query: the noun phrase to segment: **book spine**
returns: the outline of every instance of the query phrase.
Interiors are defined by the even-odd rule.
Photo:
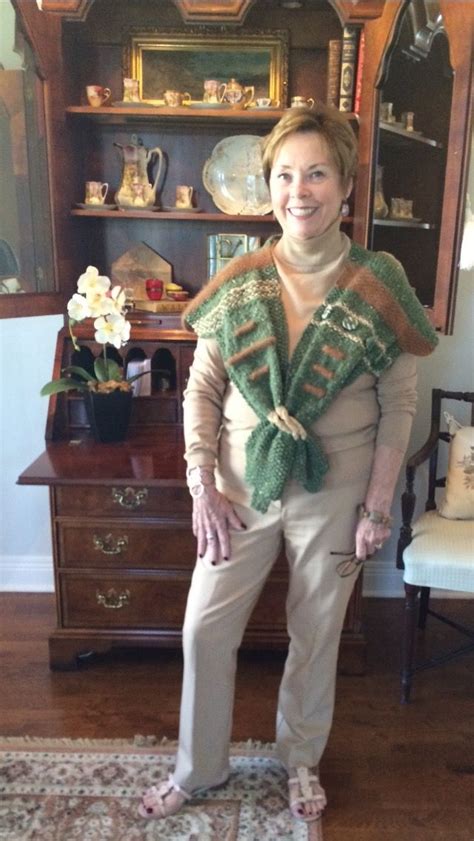
[[[331,106],[338,108],[339,104],[340,73],[341,65],[342,43],[341,39],[330,39],[328,45],[327,78],[327,90],[326,103]]]
[[[348,25],[343,29],[341,64],[340,88],[339,93],[339,110],[349,112],[352,110],[355,79],[355,69],[357,53],[358,35],[358,27]]]
[[[356,76],[355,86],[354,103],[353,111],[358,115],[360,111],[362,88],[363,74],[365,51],[365,34],[363,29],[360,35],[358,52]]]

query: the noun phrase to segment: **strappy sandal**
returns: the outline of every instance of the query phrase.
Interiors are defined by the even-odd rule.
[[[178,812],[182,807],[186,801],[191,799],[191,796],[178,786],[173,780],[170,775],[168,780],[161,783],[158,787],[153,786],[146,791],[142,798],[142,802],[138,808],[138,812],[141,817],[147,819],[162,819],[170,816]],[[174,794],[179,795],[179,797],[169,797]]]
[[[302,766],[296,768],[296,776],[289,778],[288,783],[290,787],[290,795],[289,804],[291,813],[294,818],[308,823],[315,821],[320,820],[327,802],[326,796],[324,790],[320,784],[318,776],[314,773],[310,773],[308,768]],[[305,807],[309,804],[315,805],[317,812],[314,814],[306,814]],[[296,796],[291,789],[291,785],[298,786],[298,792]]]

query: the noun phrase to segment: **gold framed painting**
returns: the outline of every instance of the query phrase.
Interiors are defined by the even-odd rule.
[[[226,83],[232,77],[245,86],[254,86],[254,98],[269,97],[283,107],[287,104],[288,72],[288,34],[286,30],[232,31],[215,30],[209,27],[183,31],[147,29],[131,30],[127,33],[127,41],[124,50],[124,77],[139,79],[140,99],[151,104],[162,104],[164,91],[171,90],[190,93],[191,102],[202,102],[205,80],[213,79]]]

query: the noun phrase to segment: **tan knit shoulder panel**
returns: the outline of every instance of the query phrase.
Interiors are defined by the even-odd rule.
[[[267,241],[263,247],[254,252],[250,252],[232,259],[227,266],[218,271],[214,277],[210,280],[190,302],[182,314],[182,322],[184,327],[189,330],[193,329],[187,323],[187,317],[202,305],[202,304],[214,295],[217,290],[231,280],[254,270],[260,271],[272,262],[270,245]]]
[[[420,334],[418,330],[411,325],[408,315],[381,280],[366,267],[348,262],[337,284],[344,289],[349,288],[370,304],[381,316],[396,336],[402,350],[421,356],[429,355],[433,349],[432,344]],[[391,255],[387,254],[396,265],[402,267]]]

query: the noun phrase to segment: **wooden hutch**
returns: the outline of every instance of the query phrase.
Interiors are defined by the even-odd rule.
[[[267,237],[278,229],[272,216],[232,216],[219,212],[201,184],[202,167],[218,141],[232,134],[265,134],[284,111],[224,111],[159,107],[91,107],[83,103],[85,86],[94,82],[112,88],[112,101],[121,101],[125,39],[132,28],[202,33],[236,27],[239,32],[288,31],[288,100],[294,93],[325,101],[328,45],[348,22],[364,29],[365,59],[360,114],[349,116],[360,135],[360,169],[346,229],[359,243],[392,251],[409,265],[409,276],[437,329],[448,332],[452,323],[469,126],[472,8],[469,3],[444,0],[306,0],[297,12],[269,0],[235,0],[221,5],[200,0],[44,0],[42,13],[28,0],[14,0],[22,26],[42,58],[49,98],[51,180],[58,269],[64,301],[74,292],[78,275],[91,263],[109,275],[111,263],[135,243],[146,242],[173,264],[174,278],[193,294],[207,277],[206,235],[228,232]],[[129,440],[118,444],[97,444],[92,441],[81,397],[70,393],[50,398],[45,451],[20,477],[20,483],[50,486],[58,625],[49,639],[52,668],[72,668],[80,657],[115,646],[179,646],[185,602],[196,550],[190,526],[191,506],[184,479],[181,402],[194,345],[192,336],[180,330],[177,318],[133,312],[131,341],[121,352],[124,365],[134,358],[157,359],[168,372],[166,392],[154,380],[151,396],[135,398]],[[113,143],[126,143],[131,134],[138,134],[146,146],[164,149],[169,163],[160,199],[162,206],[172,205],[175,184],[194,184],[201,213],[99,211],[77,208],[86,180],[101,180],[117,187],[120,174]],[[284,647],[287,642],[285,627],[286,570],[284,557],[279,558],[247,628],[244,645],[258,647]],[[346,615],[339,665],[347,673],[363,672],[365,646],[362,630],[360,579]],[[377,162],[384,167],[386,191],[413,196],[416,219],[403,223],[373,219],[374,179]],[[397,114],[414,110],[417,121],[415,134],[379,121],[380,101],[391,99]],[[59,334],[53,376],[71,361],[72,347],[66,327]],[[82,327],[77,334],[86,354],[98,354],[90,332]],[[47,56],[54,56],[54,78]]]

